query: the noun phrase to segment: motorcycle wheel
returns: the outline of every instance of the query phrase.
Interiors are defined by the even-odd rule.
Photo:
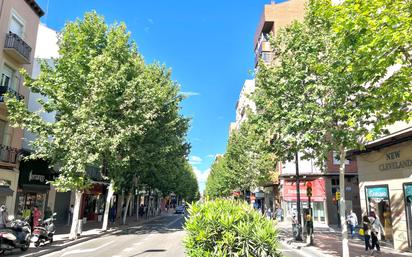
[[[34,242],[34,245],[36,248],[40,246],[40,242],[39,241],[35,241],[37,242]]]
[[[5,250],[1,249],[0,250],[0,255],[4,254]]]
[[[51,237],[49,241],[51,245],[53,242],[53,237]]]
[[[27,251],[28,250],[30,245],[30,241],[26,241],[26,244],[23,246],[21,248],[22,251]]]

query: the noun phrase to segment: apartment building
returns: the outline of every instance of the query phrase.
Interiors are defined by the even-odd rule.
[[[0,204],[6,204],[9,212],[14,214],[17,191],[17,187],[19,175],[19,157],[22,146],[23,130],[16,128],[11,128],[8,123],[7,109],[4,103],[3,95],[8,92],[27,103],[29,92],[27,88],[23,86],[23,79],[19,72],[20,69],[24,69],[31,75],[33,67],[34,50],[36,43],[38,26],[41,18],[45,14],[38,4],[33,0],[2,0],[0,3],[0,67],[1,71],[0,88]]]
[[[301,204],[304,212],[308,210],[308,198],[306,194],[306,183],[311,182],[313,186],[312,206],[314,222],[319,225],[336,225],[340,224],[338,203],[337,195],[339,198],[339,161],[334,153],[329,153],[326,163],[316,164],[314,160],[305,160],[300,153],[298,163],[301,176],[300,191]],[[275,61],[273,54],[273,50],[270,44],[270,38],[276,36],[280,29],[290,24],[294,21],[303,21],[305,13],[306,4],[306,0],[290,0],[280,3],[272,3],[265,5],[254,37],[255,66],[256,70],[260,60],[269,65]],[[278,167],[279,175],[279,183],[278,187],[272,184],[278,191],[272,192],[270,187],[265,187],[265,198],[275,196],[275,207],[281,206],[285,216],[295,211],[297,206],[296,164],[294,160],[293,162],[280,163]],[[345,196],[347,205],[347,210],[352,209],[357,213],[359,218],[361,214],[357,173],[357,167],[356,160],[347,160],[345,180],[346,184],[346,192]],[[271,201],[265,199],[265,203],[270,206]]]

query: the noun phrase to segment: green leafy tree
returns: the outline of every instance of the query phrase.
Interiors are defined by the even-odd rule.
[[[54,184],[58,190],[72,190],[76,192],[76,200],[70,238],[76,238],[76,229],[82,191],[91,185],[85,168],[91,165],[101,167],[103,175],[111,181],[106,208],[103,228],[107,227],[107,216],[111,196],[115,190],[126,190],[129,194],[133,187],[130,181],[134,181],[148,171],[148,163],[157,159],[144,157],[153,155],[160,151],[168,152],[176,149],[175,145],[186,146],[183,141],[189,122],[178,114],[180,100],[177,84],[170,79],[170,72],[158,64],[146,65],[132,42],[124,24],[107,26],[103,18],[95,13],[87,13],[83,20],[66,23],[59,40],[59,58],[55,60],[55,68],[42,65],[41,74],[37,80],[33,80],[26,76],[25,84],[33,91],[47,96],[48,101],[40,102],[45,112],[57,112],[55,123],[44,122],[37,113],[30,113],[24,103],[9,97],[6,103],[13,125],[25,128],[39,136],[33,144],[35,151],[33,157],[48,158],[54,166],[59,166],[61,174]],[[159,131],[163,133],[155,143],[139,146],[140,143],[148,142]],[[176,162],[176,158],[169,161]]]
[[[282,159],[289,160],[296,151],[304,152],[307,157],[317,158],[321,164],[331,150],[339,152],[340,162],[340,209],[343,243],[343,256],[349,256],[345,219],[345,151],[349,149],[361,149],[366,142],[383,134],[385,127],[398,120],[405,120],[410,116],[411,94],[410,67],[404,51],[390,52],[402,46],[390,38],[400,31],[384,28],[390,24],[382,20],[386,17],[372,14],[383,9],[387,15],[390,11],[385,8],[393,8],[403,17],[411,15],[403,13],[406,9],[385,4],[386,1],[376,1],[367,8],[368,3],[357,1],[346,1],[341,5],[333,5],[328,0],[312,0],[309,5],[307,14],[303,23],[296,22],[282,31],[272,43],[275,50],[275,61],[271,67],[261,65],[259,70],[256,97],[256,103],[262,119],[274,126],[269,131],[274,153]],[[371,51],[366,50],[377,42],[368,41],[374,38],[373,32],[368,32],[368,21],[379,25],[383,31],[395,33],[375,36],[385,47],[372,47]],[[394,22],[408,27],[406,31],[410,30],[410,24]],[[395,71],[391,70],[396,65],[403,67]],[[388,53],[395,54],[386,59]],[[360,27],[360,34],[354,32]],[[375,32],[379,30],[370,29]]]

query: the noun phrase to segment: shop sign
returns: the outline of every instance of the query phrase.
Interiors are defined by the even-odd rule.
[[[393,151],[395,152],[390,152],[386,154],[386,161],[390,161],[379,165],[379,169],[380,171],[384,171],[398,169],[402,169],[411,167],[412,169],[412,160],[410,159],[399,160],[401,159],[401,155],[400,151]]]
[[[37,175],[32,173],[32,171],[30,171],[29,176],[29,181],[35,181],[44,182],[45,180],[45,176],[43,175]]]
[[[325,182],[323,179],[316,179],[311,181],[312,183],[312,195],[311,200],[314,201],[323,201],[326,199]],[[285,181],[283,188],[283,199],[286,201],[296,201],[297,199],[297,193],[296,182],[294,181]],[[308,201],[307,192],[305,184],[305,181],[301,181],[300,184],[300,199],[303,201]]]
[[[387,199],[389,198],[388,189],[385,187],[374,187],[372,188],[366,188],[367,193],[367,197],[370,198]]]

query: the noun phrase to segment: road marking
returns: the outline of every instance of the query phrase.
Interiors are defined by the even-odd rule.
[[[134,249],[130,247],[128,248],[123,249],[123,252],[129,252],[133,250]]]
[[[78,254],[87,253],[91,252],[96,251],[109,245],[115,242],[113,241],[109,241],[111,242],[108,242],[98,247],[90,249],[79,250],[75,250],[69,251],[65,253],[62,255],[61,256],[61,257],[71,254]]]
[[[142,244],[142,242],[137,242],[139,243],[135,243],[132,245],[137,246]]]

